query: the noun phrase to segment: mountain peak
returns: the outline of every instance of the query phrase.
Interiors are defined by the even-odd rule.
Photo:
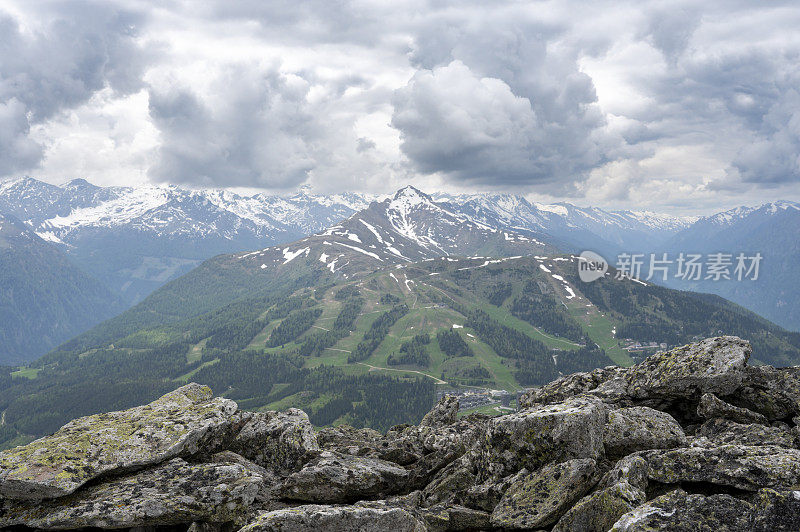
[[[431,196],[422,192],[418,189],[411,185],[407,185],[396,192],[394,196],[394,200],[406,199],[419,202],[433,202]]]
[[[94,185],[83,178],[76,178],[66,183],[62,188],[69,189],[88,188],[92,189],[95,188],[99,188],[95,185]]]

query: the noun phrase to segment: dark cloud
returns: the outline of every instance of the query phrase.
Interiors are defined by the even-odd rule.
[[[314,142],[317,129],[306,99],[308,84],[300,78],[289,79],[275,70],[261,71],[242,65],[228,67],[217,73],[209,91],[200,96],[188,88],[175,88],[164,91],[150,89],[150,115],[163,136],[157,164],[149,170],[153,179],[164,181],[208,185],[223,183],[229,186],[247,186],[271,188],[292,187],[304,182],[316,163]]]
[[[21,31],[18,21],[0,10],[0,121],[0,174],[28,169],[38,165],[43,149],[28,137],[31,126],[48,120],[62,110],[72,108],[89,100],[93,94],[107,86],[121,95],[138,90],[143,86],[141,77],[145,63],[144,53],[135,42],[138,29],[145,20],[142,14],[120,9],[104,2],[73,2],[61,4],[43,4],[41,12],[37,13],[37,25],[25,32]]]
[[[774,102],[763,116],[761,129],[755,134],[753,142],[745,145],[733,162],[743,181],[771,186],[787,182],[800,182],[800,96],[797,83],[780,93],[780,97]]]
[[[59,164],[90,155],[70,156],[85,130],[94,128],[94,146],[127,144],[128,156],[119,158],[111,147],[95,165],[123,159],[139,166],[127,172],[159,180],[202,185],[289,188],[305,182],[328,191],[337,187],[387,188],[399,180],[533,192],[621,197],[636,189],[648,196],[667,188],[681,194],[776,188],[800,180],[800,131],[799,122],[800,50],[796,36],[800,11],[795,2],[663,2],[659,0],[599,2],[424,0],[403,3],[338,0],[168,2],[154,5],[128,0],[41,3],[7,0],[7,14],[0,7],[0,174],[23,172],[46,160]],[[61,146],[59,157],[52,156],[53,145]]]
[[[452,180],[504,187],[548,183],[558,189],[605,161],[605,146],[611,139],[602,139],[605,120],[596,104],[597,98],[591,78],[579,70],[574,48],[554,49],[551,45],[565,30],[560,26],[527,20],[530,12],[512,10],[482,19],[438,19],[423,28],[416,40],[410,59],[422,69],[394,97],[395,112],[391,123],[401,132],[403,151],[419,171],[426,173],[442,172]]]

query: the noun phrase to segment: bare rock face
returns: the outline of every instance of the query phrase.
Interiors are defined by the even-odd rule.
[[[627,371],[623,368],[612,366],[605,368],[601,368],[588,372],[577,373],[565,376],[543,386],[530,391],[520,397],[519,403],[521,408],[529,408],[537,404],[550,404],[560,402],[580,394],[589,393],[596,390],[605,383],[624,376]]]
[[[548,405],[536,405],[532,408],[493,419],[488,426],[485,444],[482,448],[483,460],[482,467],[491,474],[501,476],[515,472],[524,467],[534,470],[550,462],[562,461],[574,458],[585,458],[598,459],[603,452],[603,431],[608,415],[606,406],[597,399],[580,397]]]
[[[713,418],[703,424],[697,431],[697,435],[706,438],[714,445],[774,445],[791,448],[796,448],[798,443],[797,435],[787,427],[737,423],[723,418]]]
[[[22,525],[42,529],[67,529],[87,527],[111,528],[172,525],[195,521],[232,522],[242,518],[255,499],[263,479],[241,465],[228,463],[206,464],[188,464],[179,457],[155,468],[79,490],[68,496],[46,501],[5,501],[0,519],[0,526]]]
[[[654,449],[664,449],[687,446],[687,439],[685,433],[676,420],[669,414],[647,407],[629,407],[610,411],[604,433],[604,442],[606,454],[617,456],[623,456],[639,450]]]
[[[729,397],[724,397],[725,400],[734,404],[762,414],[771,421],[789,418],[800,414],[800,367],[781,368],[777,369],[770,366],[746,367],[746,377],[742,387]]]
[[[321,502],[349,502],[402,492],[408,475],[407,470],[392,463],[372,458],[365,458],[327,452],[323,452],[320,457],[309,463],[300,471],[289,476],[286,480],[281,492],[285,498],[293,500]]]
[[[628,394],[636,400],[656,396],[663,398],[685,398],[698,397],[704,393],[714,393],[718,395],[730,394],[740,387],[745,377],[745,367],[752,350],[749,343],[736,337],[727,336],[707,339],[695,344],[691,344],[653,355],[628,371],[626,377],[629,383]]]
[[[156,464],[177,456],[190,456],[202,448],[204,444],[231,425],[237,406],[232,400],[213,398],[210,387],[190,384],[169,393],[147,405],[124,411],[93,415],[77,419],[67,424],[54,434],[37,440],[26,446],[0,453],[0,496],[12,499],[43,499],[68,495],[89,481],[111,471],[130,471]]]
[[[534,473],[523,476],[510,485],[491,515],[491,523],[497,527],[516,529],[531,529],[540,528],[554,524],[570,506],[591,488],[596,480],[596,462],[591,459],[579,459],[546,466]]]
[[[739,423],[746,424],[756,423],[768,426],[769,422],[765,415],[744,408],[735,406],[723,401],[711,393],[706,393],[700,398],[700,402],[697,410],[698,416],[704,419],[723,418]]]
[[[699,495],[690,495],[681,490],[675,490],[638,507],[620,518],[611,529],[615,532],[641,532],[659,530],[666,530],[679,532],[716,531],[741,531],[750,530],[750,514],[753,508],[749,503],[725,494],[707,496]]]
[[[627,481],[621,481],[606,488],[598,490],[586,496],[579,501],[561,517],[553,529],[553,532],[579,531],[586,532],[604,532],[610,529],[619,518],[645,502],[645,492],[632,486]]]
[[[425,532],[427,528],[424,523],[405,510],[398,508],[374,508],[354,506],[339,506],[307,505],[288,509],[278,510],[262,514],[239,532],[336,532],[349,530],[363,532]]]
[[[285,412],[260,412],[251,414],[248,422],[240,431],[231,445],[231,450],[268,469],[278,472],[287,473],[298,469],[320,450],[314,429],[306,413],[298,409],[290,409]]]
[[[457,397],[449,395],[445,395],[429,413],[425,415],[423,419],[420,423],[420,426],[435,427],[440,427],[450,425],[456,422],[459,407],[459,403]]]
[[[645,451],[641,455],[648,463],[648,479],[667,484],[677,484],[687,482],[701,482],[736,488],[741,490],[756,491],[764,487],[796,490],[800,488],[800,450],[774,446],[724,445],[717,447],[690,447],[665,451]]]
[[[80,530],[113,529],[141,532],[172,529],[195,532],[272,531],[430,531],[544,529],[554,532],[677,531],[779,532],[800,530],[800,368],[746,367],[749,345],[736,337],[719,337],[660,353],[631,368],[606,368],[564,377],[522,396],[519,411],[493,418],[475,415],[458,418],[458,401],[446,395],[418,425],[399,425],[384,433],[344,426],[316,430],[303,411],[241,413],[231,401],[212,398],[209,389],[192,383],[146,406],[74,420],[53,435],[0,455],[0,528]]]

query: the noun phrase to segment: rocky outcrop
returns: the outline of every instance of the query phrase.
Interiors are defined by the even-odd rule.
[[[223,432],[235,422],[236,403],[227,399],[213,398],[210,387],[189,384],[147,405],[120,412],[101,414],[77,419],[67,424],[54,434],[35,441],[26,446],[0,453],[0,496],[13,499],[41,499],[68,495],[89,481],[109,472],[129,471],[162,462],[177,456],[189,456],[204,448],[204,444]]]
[[[339,506],[307,505],[263,513],[242,529],[241,532],[335,532],[351,530],[362,532],[424,532],[427,528],[424,523],[402,508],[374,508],[355,506]]]
[[[629,369],[612,367],[563,377],[521,397],[519,411],[494,418],[475,415],[459,418],[456,398],[445,396],[418,425],[400,425],[383,434],[370,429],[342,426],[316,431],[302,411],[248,413],[240,411],[232,401],[213,398],[209,389],[192,383],[140,408],[77,419],[51,436],[0,454],[0,526],[33,529],[155,529],[160,527],[197,532],[260,531],[420,531],[544,529],[556,532],[585,532],[665,530],[796,531],[800,528],[800,379],[798,368],[747,367],[749,344],[735,337],[720,337],[660,353]]]

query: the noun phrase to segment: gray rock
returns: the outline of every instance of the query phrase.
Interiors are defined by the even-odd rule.
[[[589,372],[577,373],[561,377],[552,382],[531,390],[521,396],[519,400],[519,405],[521,409],[529,408],[538,404],[548,404],[557,403],[595,390],[600,386],[609,381],[623,376],[627,370],[613,365],[606,368],[599,368]]]
[[[427,529],[423,523],[407,511],[399,508],[375,508],[356,506],[339,506],[305,505],[292,508],[263,513],[240,530],[240,532],[333,532],[347,531],[370,532],[423,532]]]
[[[731,396],[723,398],[731,403],[765,415],[770,421],[790,418],[800,414],[800,368],[794,367],[777,369],[770,366],[747,367],[744,385]]]
[[[452,502],[453,500],[463,496],[471,487],[475,485],[477,478],[473,471],[472,465],[468,457],[462,457],[447,466],[438,472],[424,488],[422,492],[422,501],[425,506],[430,506],[445,502]],[[487,509],[482,506],[478,508]]]
[[[325,451],[319,457],[310,462],[301,470],[288,476],[281,490],[282,496],[287,499],[311,502],[335,503],[350,502],[398,493],[405,489],[408,476],[407,470],[392,463],[374,458],[358,457]]]
[[[534,470],[549,462],[581,458],[597,459],[603,453],[603,428],[607,418],[607,407],[596,398],[578,397],[560,403],[545,405],[536,405],[529,409],[496,418],[489,423],[485,442],[481,447],[481,459],[479,466],[483,472],[498,478],[514,473],[524,467],[530,470]]]
[[[484,510],[490,512],[497,506],[502,497],[509,487],[524,478],[528,477],[530,473],[527,469],[523,469],[515,474],[499,480],[492,480],[470,487],[463,496],[464,502],[468,507]]]
[[[604,442],[606,453],[613,456],[623,456],[637,451],[649,449],[665,449],[686,446],[687,442],[686,436],[682,428],[674,418],[668,414],[648,407],[630,407],[609,411],[608,420],[604,432]]]
[[[23,446],[0,453],[0,496],[13,499],[37,499],[58,497],[70,494],[87,482],[110,472],[120,473],[138,469],[180,456],[188,456],[207,449],[206,444],[231,427],[237,404],[227,399],[213,397],[210,388],[196,384],[188,384],[146,405],[119,412],[98,414],[77,419],[65,425],[55,433]]]
[[[607,532],[620,517],[645,502],[645,492],[632,486],[624,479],[609,487],[598,490],[586,496],[576,503],[556,524],[551,532]]]
[[[327,427],[319,430],[316,436],[319,447],[325,450],[334,451],[361,456],[370,453],[377,453],[382,443],[383,437],[380,433],[372,429],[367,428],[357,429],[349,425],[340,425],[333,427]]]
[[[723,401],[711,393],[706,393],[701,398],[698,406],[697,413],[702,419],[723,418],[728,419],[737,423],[748,424],[756,423],[764,425],[770,424],[765,415],[744,408],[735,406]]]
[[[628,392],[634,399],[663,398],[685,399],[690,398],[698,398],[704,393],[714,393],[718,395],[728,395],[740,387],[745,376],[745,366],[752,350],[749,343],[733,335],[708,339],[652,355],[639,364],[627,370],[627,378],[629,382]]]
[[[240,431],[229,449],[262,466],[277,473],[285,474],[297,470],[319,450],[316,433],[305,412],[298,409],[290,409],[285,412],[259,412],[254,414]]]
[[[448,395],[444,395],[429,413],[426,414],[420,424],[420,426],[427,427],[440,427],[450,425],[456,422],[459,409],[459,402],[457,396]]]
[[[482,530],[490,528],[490,514],[486,512],[472,509],[457,505],[448,508],[449,530],[457,531],[460,530]]]
[[[754,503],[754,509],[749,531],[754,532],[796,532],[800,527],[800,491],[778,491],[770,489],[763,489],[758,492],[758,497]]]
[[[112,528],[173,525],[195,521],[225,523],[241,520],[255,499],[263,479],[237,464],[188,464],[179,457],[158,467],[81,489],[60,499],[41,501],[5,501],[0,519],[0,526],[22,525],[42,529],[77,529],[87,527]]]
[[[765,487],[773,488],[796,489],[800,488],[800,450],[774,446],[723,445],[718,447],[691,447],[662,451],[644,451],[640,454],[648,463],[648,479],[667,484],[677,484],[683,482],[704,482],[737,488],[742,490],[755,491]]]
[[[628,483],[633,487],[643,491],[647,490],[648,484],[648,474],[649,470],[647,461],[643,457],[636,455],[629,455],[618,461],[601,479],[596,488],[598,489],[604,489],[612,486],[619,482],[624,481]]]
[[[742,424],[724,419],[714,418],[704,423],[697,431],[697,435],[708,439],[711,444],[716,445],[776,445],[784,447],[797,447],[797,437],[795,432],[781,427],[775,427],[758,424]]]
[[[657,530],[668,530],[674,532],[744,532],[749,530],[752,505],[746,502],[725,494],[712,495],[707,497],[702,495],[689,495],[681,490],[675,490],[638,507],[622,516],[613,526],[612,532],[649,532]]]
[[[550,464],[532,474],[522,477],[510,486],[491,515],[491,524],[497,527],[516,529],[527,529],[550,526],[558,521],[562,514],[568,509],[595,484],[596,462],[591,459],[578,459],[556,464]]]

